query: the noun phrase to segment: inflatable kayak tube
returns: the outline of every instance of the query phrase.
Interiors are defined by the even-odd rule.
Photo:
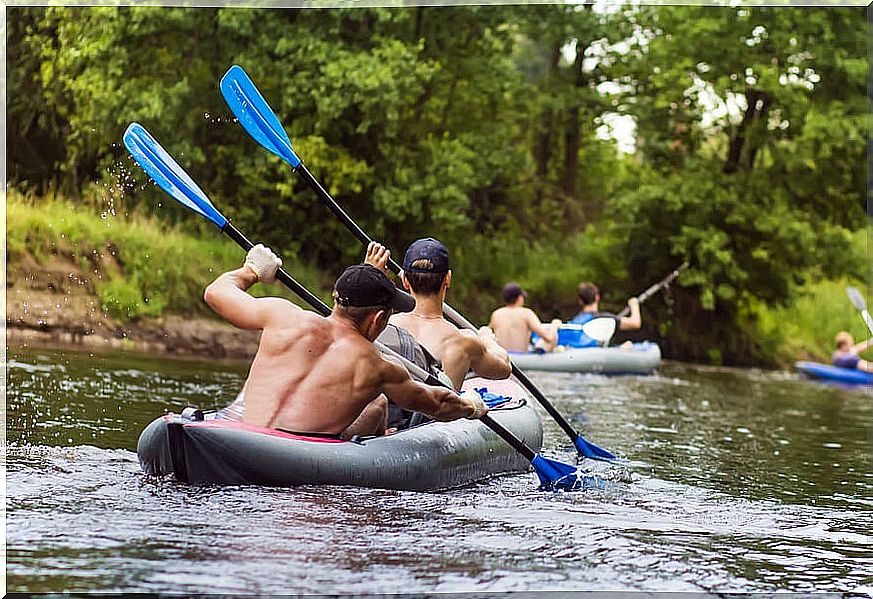
[[[794,363],[796,370],[812,378],[822,380],[840,383],[850,385],[873,385],[873,373],[864,372],[859,370],[812,362],[806,362],[803,361]]]
[[[661,364],[661,353],[658,344],[650,342],[634,343],[631,349],[615,347],[568,348],[545,353],[511,353],[511,358],[514,364],[523,370],[538,370],[545,371],[613,374],[649,374]]]
[[[186,415],[168,414],[155,419],[141,433],[137,447],[140,464],[147,474],[160,476],[173,475],[179,481],[196,484],[288,486],[307,485],[345,485],[406,490],[433,490],[462,486],[499,473],[528,471],[530,463],[482,423],[464,419],[446,423],[431,422],[386,436],[351,442],[301,436],[216,417],[216,412],[204,413],[188,409]],[[523,388],[512,380],[496,381],[472,378],[463,387],[486,387],[489,392],[511,397],[511,401],[490,411],[491,416],[536,451],[542,447],[542,427],[540,419]]]

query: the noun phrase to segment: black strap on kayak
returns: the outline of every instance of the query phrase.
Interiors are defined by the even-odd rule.
[[[168,445],[174,474],[178,480],[185,483],[189,482],[186,463],[184,439],[185,435],[182,422],[169,422],[167,425]]]

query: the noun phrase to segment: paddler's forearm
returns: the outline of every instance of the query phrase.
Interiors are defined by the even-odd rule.
[[[258,281],[258,275],[250,268],[245,266],[238,269],[221,274],[207,287],[204,293],[204,300],[215,312],[230,322],[235,324],[237,314],[243,304],[252,299],[246,291]]]
[[[436,388],[430,388],[433,395],[434,410],[428,411],[424,411],[424,413],[437,421],[451,421],[463,418],[477,417],[477,406],[467,399],[448,389]]]

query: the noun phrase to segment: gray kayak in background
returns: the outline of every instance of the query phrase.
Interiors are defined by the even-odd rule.
[[[661,364],[661,353],[658,344],[650,342],[633,343],[632,348],[613,347],[567,348],[545,353],[528,352],[524,353],[511,352],[510,356],[514,364],[523,370],[539,370],[544,371],[613,374],[649,374]]]
[[[462,486],[500,473],[528,471],[531,463],[480,422],[463,419],[446,423],[431,422],[386,436],[354,442],[304,436],[216,417],[216,413],[186,410],[186,415],[168,414],[157,418],[144,429],[138,441],[137,451],[142,468],[148,474],[160,476],[172,475],[179,481],[196,484],[290,486],[314,484],[342,485],[411,490],[433,490]],[[542,445],[542,427],[540,418],[521,386],[511,380],[495,381],[474,378],[465,382],[464,388],[485,387],[489,392],[511,397],[511,401],[490,411],[491,416],[538,453]]]

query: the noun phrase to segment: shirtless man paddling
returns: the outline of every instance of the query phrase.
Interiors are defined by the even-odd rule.
[[[518,283],[509,283],[503,287],[502,294],[505,305],[492,313],[489,324],[493,330],[500,345],[511,352],[527,352],[532,332],[542,337],[541,346],[545,351],[552,351],[557,343],[557,327],[561,324],[561,320],[553,320],[550,326],[543,324],[532,309],[524,307],[526,294]]]
[[[211,308],[230,323],[242,329],[262,330],[259,346],[246,382],[244,420],[252,424],[299,433],[348,438],[354,435],[379,435],[384,433],[387,414],[386,396],[403,408],[420,412],[440,421],[481,417],[488,409],[476,394],[460,396],[448,389],[429,386],[413,381],[403,367],[383,358],[371,342],[383,331],[392,313],[413,310],[414,303],[396,289],[383,272],[369,265],[350,266],[335,282],[333,312],[326,318],[305,310],[282,298],[254,298],[245,291],[257,282],[272,283],[281,261],[268,249],[258,243],[248,254],[243,267],[223,274],[207,287],[204,296]]]
[[[404,286],[416,300],[415,310],[405,313],[395,313],[391,318],[391,323],[406,329],[431,353],[442,361],[443,369],[456,389],[460,388],[470,368],[480,377],[492,379],[504,379],[511,375],[511,364],[507,353],[497,342],[491,329],[486,326],[479,329],[478,334],[468,330],[460,330],[445,319],[442,314],[442,306],[451,283],[452,272],[449,267],[449,256],[447,248],[440,242],[432,238],[424,238],[413,242],[407,250],[403,263],[401,277]],[[378,243],[373,242],[368,246],[366,262],[384,270],[391,252]]]

